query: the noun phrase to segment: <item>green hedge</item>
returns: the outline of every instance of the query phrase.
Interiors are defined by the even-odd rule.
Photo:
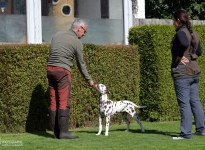
[[[0,96],[0,132],[26,132],[43,131],[51,129],[50,119],[47,115],[49,112],[49,100],[48,85],[46,75],[46,64],[50,45],[1,45],[0,48]],[[109,88],[112,94],[108,97],[114,100],[128,99],[139,104],[139,58],[136,46],[108,46],[101,46],[86,44],[84,46],[84,58],[86,62],[88,70],[95,82],[96,83],[103,83]],[[71,111],[70,126],[73,128],[78,127],[98,125],[98,105],[99,93],[94,89],[89,87],[87,82],[83,79],[75,64],[72,73],[72,82],[71,105]],[[118,116],[116,116],[112,118],[112,122],[115,123],[122,121]]]
[[[148,105],[147,109],[142,109],[144,118],[150,121],[160,121],[177,120],[180,118],[178,105],[177,103],[176,96],[174,90],[173,83],[170,72],[171,56],[170,43],[175,33],[175,28],[170,25],[150,25],[148,26],[142,26],[132,27],[129,31],[129,43],[135,45],[139,45],[140,63],[140,100],[143,105]],[[200,88],[200,95],[202,103],[205,109],[205,93],[202,91],[205,91],[205,59],[202,54],[202,57],[199,57],[198,61],[202,71],[201,75]],[[203,50],[205,47],[205,26],[200,25],[192,27],[198,32],[200,37]]]
[[[1,80],[0,93],[0,112],[1,116],[0,121],[0,126],[1,132],[21,132],[25,130],[30,131],[41,131],[45,130],[48,126],[47,115],[49,106],[48,101],[46,71],[46,61],[48,53],[49,45],[0,45],[0,76]]]

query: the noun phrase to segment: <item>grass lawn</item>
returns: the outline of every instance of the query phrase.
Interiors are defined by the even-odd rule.
[[[193,139],[189,140],[173,140],[171,136],[177,136],[179,133],[179,122],[156,122],[152,123],[148,122],[142,122],[145,129],[145,133],[141,133],[139,125],[135,122],[130,124],[130,132],[125,132],[126,124],[118,125],[111,125],[110,128],[109,136],[105,138],[104,133],[105,128],[103,125],[103,131],[102,135],[96,136],[98,128],[86,128],[71,130],[71,133],[80,137],[79,139],[69,140],[65,140],[53,139],[52,136],[53,136],[52,131],[50,131],[43,133],[34,133],[12,134],[0,134],[0,149],[31,150],[37,149],[42,150],[52,149],[55,150],[205,150],[205,137],[199,136],[193,136]],[[14,146],[14,143],[22,143],[22,146]],[[195,126],[193,126],[193,133],[194,131]],[[5,144],[9,144],[6,147]]]

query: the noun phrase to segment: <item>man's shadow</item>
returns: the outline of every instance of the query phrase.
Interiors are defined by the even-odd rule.
[[[49,115],[49,93],[48,88],[46,91],[41,84],[38,84],[34,89],[32,93],[31,99],[29,107],[29,110],[26,122],[26,132],[39,135],[40,136],[48,137],[50,138],[54,136],[45,131],[47,131],[52,130],[51,125],[51,123]]]

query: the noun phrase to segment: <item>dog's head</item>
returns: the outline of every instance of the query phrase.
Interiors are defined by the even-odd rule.
[[[105,85],[101,84],[97,84],[95,85],[96,91],[97,89],[99,93],[102,94],[110,94],[110,92],[106,87]]]

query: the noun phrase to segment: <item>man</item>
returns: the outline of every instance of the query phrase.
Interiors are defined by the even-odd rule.
[[[84,36],[87,30],[87,24],[81,19],[76,19],[69,30],[65,32],[57,33],[52,39],[50,48],[50,52],[47,65],[47,76],[49,84],[50,92],[50,115],[52,123],[54,130],[54,138],[65,139],[74,139],[79,137],[77,136],[72,136],[68,130],[68,125],[70,105],[71,79],[71,71],[73,64],[73,60],[75,56],[76,58],[77,66],[85,79],[87,80],[90,86],[94,86],[94,83],[87,71],[83,57],[83,45],[79,39]]]

